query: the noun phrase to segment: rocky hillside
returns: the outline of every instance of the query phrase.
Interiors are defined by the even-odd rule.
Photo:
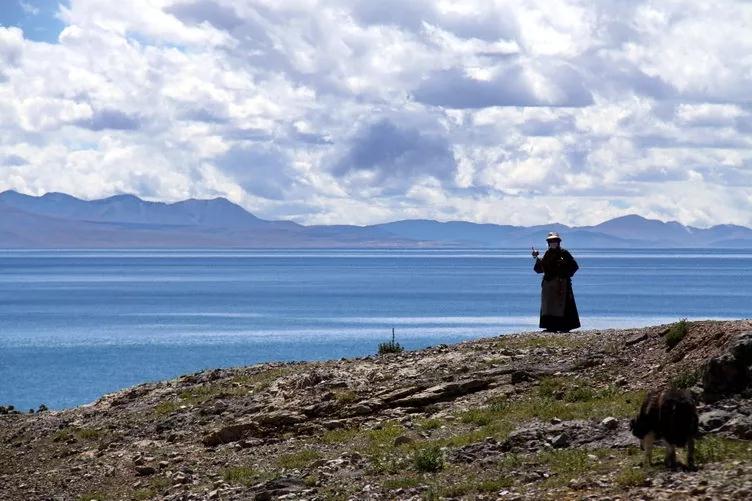
[[[0,498],[13,500],[196,499],[603,499],[751,498],[752,490],[752,404],[748,366],[752,363],[752,321],[714,322],[710,321],[627,330],[590,331],[567,334],[520,334],[396,354],[339,361],[264,365],[207,371],[164,382],[143,385],[105,396],[91,405],[65,411],[22,414],[0,407]],[[700,470],[670,472],[661,465],[662,449],[655,451],[654,466],[641,466],[642,456],[627,426],[645,391],[667,383],[688,388],[697,396],[704,435],[696,451]]]

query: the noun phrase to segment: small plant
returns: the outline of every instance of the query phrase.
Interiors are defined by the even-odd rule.
[[[400,353],[404,351],[404,347],[395,341],[395,331],[392,327],[392,337],[391,341],[379,344],[378,350],[378,354],[380,355],[392,353]]]
[[[687,319],[685,317],[670,327],[665,337],[665,342],[668,350],[674,348],[686,335],[688,331]]]
[[[671,387],[675,388],[682,389],[690,388],[696,384],[697,384],[701,377],[701,370],[686,370],[681,372],[673,377],[670,382]]]
[[[414,461],[414,465],[417,471],[422,472],[436,472],[442,470],[444,465],[442,451],[437,447],[429,447],[431,448],[421,449],[415,452]]]

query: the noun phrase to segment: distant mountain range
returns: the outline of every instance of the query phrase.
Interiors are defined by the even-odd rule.
[[[263,220],[224,198],[205,200],[191,199],[175,203],[149,202],[132,195],[119,195],[99,200],[85,201],[62,193],[49,193],[38,198],[6,190],[0,194],[0,248],[237,248],[434,247],[542,247],[547,231],[560,231],[567,248],[663,248],[686,247],[709,248],[752,248],[752,229],[734,225],[721,225],[703,229],[631,215],[616,218],[594,226],[571,227],[555,224],[528,227],[473,223],[460,221],[406,220],[368,226],[339,225],[325,226],[304,226],[293,222]]]

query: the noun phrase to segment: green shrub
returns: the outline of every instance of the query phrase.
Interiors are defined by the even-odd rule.
[[[697,384],[701,377],[701,370],[686,370],[681,372],[673,377],[670,382],[671,387],[676,388],[683,389],[690,388],[696,384]]]
[[[441,470],[444,466],[443,455],[439,447],[435,447],[428,448],[417,450],[414,457],[414,465],[417,471],[422,472],[436,472]]]
[[[665,337],[665,341],[666,345],[669,350],[675,347],[686,335],[688,331],[687,319],[685,317],[670,327]]]
[[[395,341],[395,333],[393,328],[392,330],[392,339],[388,342],[380,343],[378,349],[378,354],[380,355],[394,353],[400,353],[404,351],[404,347]]]
[[[394,341],[390,341],[388,342],[380,343],[378,349],[378,354],[380,355],[394,353],[400,353],[404,351],[404,347],[403,347],[398,343]]]

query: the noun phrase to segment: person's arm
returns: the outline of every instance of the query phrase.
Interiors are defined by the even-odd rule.
[[[579,267],[576,261],[568,251],[565,251],[566,255],[568,276],[569,278],[573,277],[576,272],[578,271]]]
[[[537,273],[544,273],[543,265],[542,260],[538,257],[536,255],[535,259],[534,270]]]

